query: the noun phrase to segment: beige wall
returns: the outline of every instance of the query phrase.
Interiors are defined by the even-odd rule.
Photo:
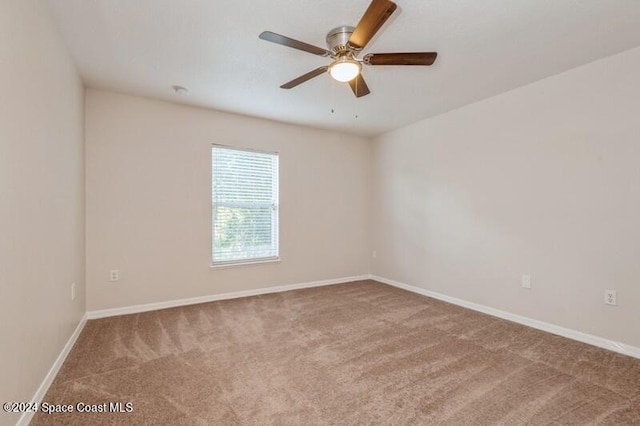
[[[341,134],[89,89],[86,96],[87,134],[87,253],[88,311],[243,290],[368,274],[369,230],[367,202],[371,143],[365,139]],[[256,265],[210,270],[211,218],[211,143],[280,152],[280,263]],[[109,282],[110,269],[120,269],[121,279],[118,283]]]
[[[434,118],[425,120],[378,137],[374,144],[372,176],[374,246],[378,255],[372,267],[374,274],[441,293],[640,347],[640,84],[640,47]],[[603,289],[617,289],[619,307],[603,305]],[[532,274],[533,289],[521,289],[520,276],[524,273]]]
[[[85,310],[84,295],[84,240],[83,87],[52,23],[37,0],[1,0],[0,5],[0,79],[2,86],[0,97],[0,285],[0,401],[26,401],[31,399],[77,325]],[[0,424],[14,424],[18,416],[0,413]],[[76,299],[71,301],[71,282],[77,285]]]

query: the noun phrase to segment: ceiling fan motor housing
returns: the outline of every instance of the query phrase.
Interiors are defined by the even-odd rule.
[[[348,44],[349,39],[355,28],[350,26],[341,26],[333,29],[327,34],[326,38],[326,42],[329,49],[330,50],[337,54],[342,53],[353,50]]]

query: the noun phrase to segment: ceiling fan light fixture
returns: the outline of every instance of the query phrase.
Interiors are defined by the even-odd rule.
[[[329,70],[331,77],[340,82],[347,82],[352,80],[359,75],[361,70],[361,66],[359,62],[355,60],[347,58],[341,58],[332,63]]]

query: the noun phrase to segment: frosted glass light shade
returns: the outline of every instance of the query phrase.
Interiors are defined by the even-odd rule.
[[[330,68],[330,75],[336,80],[340,82],[347,82],[352,80],[360,74],[361,67],[359,63],[355,61],[347,60],[340,60],[333,63]]]

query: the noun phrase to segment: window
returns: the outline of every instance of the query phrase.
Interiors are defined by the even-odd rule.
[[[212,265],[222,265],[277,260],[279,255],[278,240],[278,210],[279,206],[278,181],[279,154],[237,149],[214,145],[212,151]]]

